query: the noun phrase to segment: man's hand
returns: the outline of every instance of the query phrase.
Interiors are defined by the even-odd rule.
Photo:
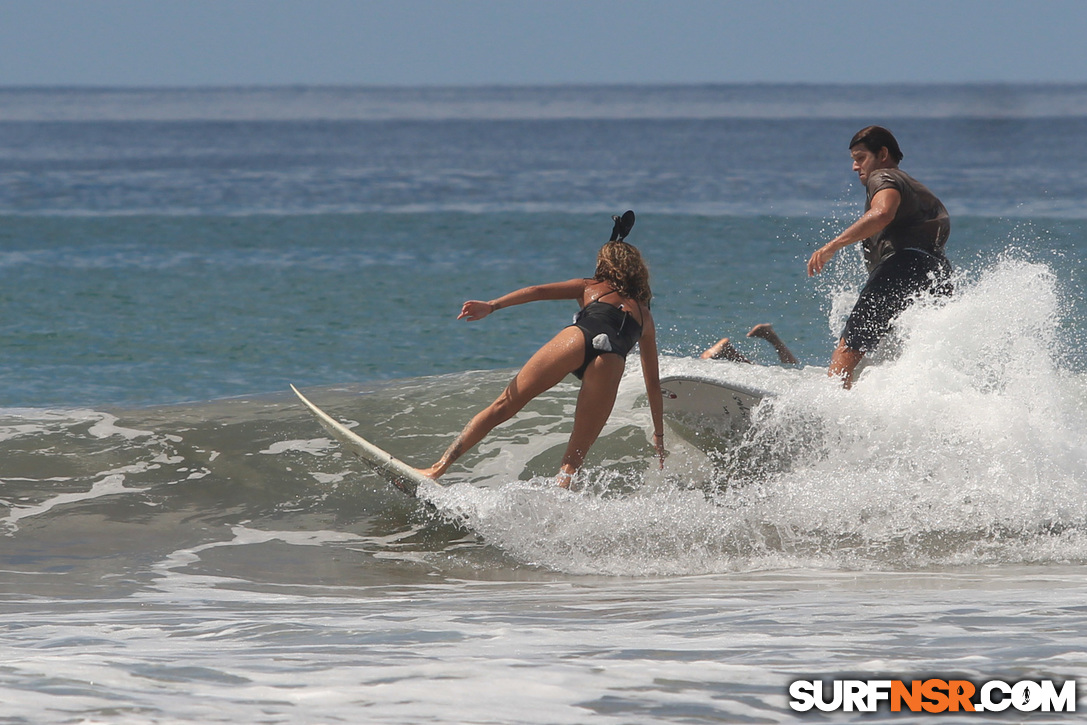
[[[811,256],[808,262],[807,267],[808,276],[811,277],[821,272],[825,266],[833,257],[837,250],[829,244],[815,251]]]
[[[819,274],[837,251],[849,245],[874,236],[885,228],[893,221],[901,202],[901,196],[898,190],[891,188],[879,190],[872,198],[869,209],[860,218],[833,240],[813,253],[808,262],[807,269],[809,277]]]

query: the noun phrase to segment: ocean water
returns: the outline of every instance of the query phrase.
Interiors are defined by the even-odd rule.
[[[885,89],[839,86],[419,89],[0,89],[0,723],[529,723],[794,722],[787,686],[794,680],[851,678],[1087,681],[1087,311],[1083,291],[1087,242],[1087,86],[925,86]],[[476,324],[454,320],[462,300],[587,274],[617,212],[639,213],[632,238],[650,261],[663,372],[705,374],[775,391],[745,436],[708,453],[671,434],[666,469],[653,468],[648,411],[635,358],[576,493],[551,486],[577,396],[576,380],[559,384],[466,456],[422,502],[408,499],[339,450],[287,390],[290,383],[405,461],[426,465],[574,310],[561,301],[510,309]],[[834,340],[865,275],[855,249],[843,253],[819,279],[806,278],[806,257],[860,213],[863,199],[844,145],[869,122],[892,127],[907,154],[903,164],[949,206],[956,295],[947,305],[914,307],[900,319],[897,355],[867,369],[852,392],[835,388],[823,372]],[[771,321],[802,362],[788,368],[743,334],[755,323]],[[965,716],[893,713],[831,713],[805,720],[939,722]],[[759,365],[698,360],[699,351],[726,334]],[[1066,722],[1075,713],[1006,713],[997,721]]]

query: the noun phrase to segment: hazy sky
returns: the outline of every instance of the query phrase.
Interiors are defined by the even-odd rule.
[[[375,85],[769,82],[1087,82],[1087,1],[1083,0],[345,0],[0,0],[0,85],[102,85],[135,86],[326,84]]]

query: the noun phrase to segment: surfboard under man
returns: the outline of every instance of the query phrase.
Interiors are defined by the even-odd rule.
[[[868,126],[855,134],[849,145],[854,170],[868,191],[864,214],[835,238],[812,254],[807,265],[809,277],[818,274],[839,250],[860,241],[869,276],[851,313],[830,362],[828,374],[840,378],[845,388],[851,387],[855,369],[865,354],[874,349],[889,330],[893,321],[921,293],[946,296],[951,294],[951,266],[943,251],[950,232],[950,219],[942,202],[925,186],[898,168],[904,155],[891,131],[879,126]]]

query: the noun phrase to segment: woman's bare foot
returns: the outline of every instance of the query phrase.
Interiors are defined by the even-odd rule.
[[[426,469],[422,469],[416,468],[415,471],[423,476],[432,480],[437,480],[445,472],[438,463]]]

